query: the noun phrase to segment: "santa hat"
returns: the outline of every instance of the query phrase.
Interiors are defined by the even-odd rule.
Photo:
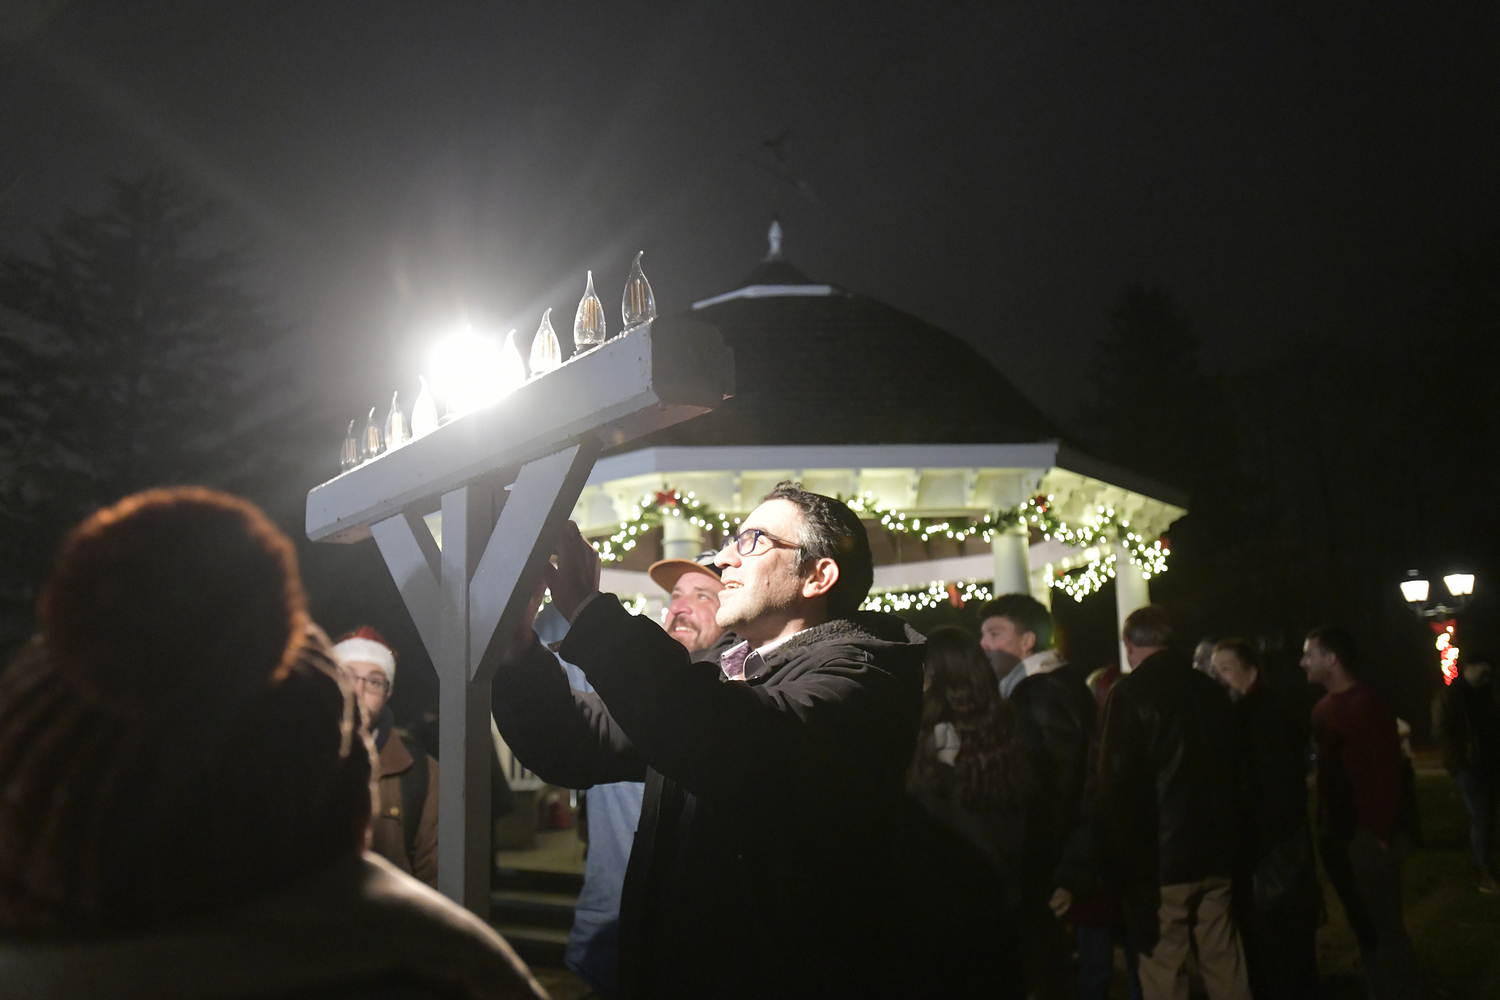
[[[363,626],[348,633],[333,646],[333,653],[341,664],[352,662],[367,662],[376,664],[385,672],[388,681],[393,687],[395,675],[395,653],[382,635],[374,627]]]

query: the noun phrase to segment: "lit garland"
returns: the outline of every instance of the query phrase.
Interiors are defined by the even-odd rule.
[[[1165,572],[1170,549],[1161,539],[1151,540],[1131,529],[1129,520],[1118,519],[1115,510],[1099,504],[1092,524],[1070,524],[1053,513],[1054,495],[1037,495],[1012,508],[989,512],[980,518],[951,517],[924,520],[878,504],[869,490],[842,500],[857,513],[878,521],[880,527],[895,534],[914,535],[923,542],[940,537],[960,543],[975,537],[989,543],[996,533],[1022,527],[1037,530],[1044,541],[1056,540],[1068,546],[1093,551],[1085,565],[1054,572],[1046,583],[1079,601],[1097,591],[1116,575],[1120,551],[1148,580]],[[742,520],[715,512],[688,493],[669,489],[643,496],[630,515],[608,538],[591,542],[605,563],[622,560],[648,531],[660,526],[665,517],[686,517],[693,526],[727,537]],[[945,581],[937,581],[922,589],[871,595],[861,607],[866,610],[910,610],[934,607],[949,599]],[[961,597],[965,603],[982,592],[988,600],[989,589],[972,582],[960,585],[968,591]]]
[[[635,506],[630,517],[620,523],[616,531],[607,538],[590,542],[604,562],[620,561],[648,531],[661,525],[665,517],[686,517],[691,524],[702,529],[716,532],[722,536],[729,534],[739,521],[713,511],[696,499],[695,494],[691,492],[684,494],[674,489],[668,489],[651,494],[645,494]]]
[[[1431,626],[1436,636],[1435,646],[1439,653],[1441,669],[1445,685],[1451,685],[1458,675],[1457,662],[1460,650],[1453,641],[1455,632],[1456,621],[1452,618],[1432,622]]]
[[[987,583],[974,581],[950,585],[943,581],[934,581],[922,589],[907,591],[896,591],[867,595],[859,610],[894,612],[929,609],[953,602],[955,598],[964,605],[972,601],[987,601],[994,595]]]
[[[1169,548],[1159,539],[1153,541],[1130,529],[1129,520],[1117,519],[1115,510],[1099,504],[1093,524],[1070,525],[1052,511],[1054,495],[1037,495],[1010,509],[988,513],[979,519],[957,517],[930,521],[924,526],[920,519],[878,505],[869,491],[844,501],[856,512],[879,518],[880,526],[893,533],[917,535],[924,542],[933,537],[945,537],[958,542],[976,536],[990,542],[996,532],[1021,527],[1038,530],[1044,541],[1057,540],[1071,547],[1094,550],[1094,554],[1083,567],[1055,572],[1047,583],[1079,601],[1115,577],[1118,558],[1117,551],[1103,551],[1102,546],[1123,550],[1130,564],[1138,566],[1146,580],[1166,572]],[[925,601],[934,590],[930,588],[890,596],[892,601]],[[912,607],[929,607],[933,604],[916,604]]]

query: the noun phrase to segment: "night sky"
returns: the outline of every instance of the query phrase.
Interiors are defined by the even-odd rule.
[[[763,254],[770,215],[781,212],[788,257],[812,277],[877,296],[970,340],[1048,410],[1065,414],[1083,391],[1083,369],[1109,303],[1127,281],[1163,284],[1191,311],[1212,365],[1221,366],[1283,333],[1326,329],[1352,338],[1383,309],[1390,289],[1432,255],[1500,221],[1498,8],[1485,4],[1215,6],[1050,3],[971,6],[800,3],[637,5],[440,3],[164,4],[4,3],[0,114],[0,242],[24,251],[65,206],[101,206],[105,177],[166,165],[231,204],[236,232],[258,245],[265,287],[297,334],[305,374],[353,401],[410,386],[428,339],[460,317],[528,337],[546,305],[568,324],[590,267],[612,316],[632,252],[639,248],[664,312],[734,286]],[[801,184],[779,182],[767,141],[787,130],[781,172]]]

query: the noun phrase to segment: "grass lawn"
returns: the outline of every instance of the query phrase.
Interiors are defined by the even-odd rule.
[[[1424,845],[1410,852],[1403,868],[1405,919],[1432,996],[1452,998],[1500,998],[1500,896],[1478,893],[1468,851],[1468,817],[1452,777],[1441,771],[1425,771],[1416,775]],[[1328,1000],[1366,996],[1356,943],[1333,890],[1323,883],[1330,919],[1319,935],[1319,961]]]

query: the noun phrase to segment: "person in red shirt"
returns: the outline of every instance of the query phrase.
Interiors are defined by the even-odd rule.
[[[1317,751],[1318,818],[1320,853],[1329,879],[1340,898],[1360,946],[1370,995],[1376,999],[1418,997],[1421,988],[1415,955],[1402,918],[1401,865],[1405,844],[1399,821],[1404,775],[1396,717],[1377,692],[1354,677],[1356,649],[1352,635],[1338,627],[1321,627],[1307,635],[1301,664],[1310,681],[1327,690],[1312,711],[1312,729]]]

